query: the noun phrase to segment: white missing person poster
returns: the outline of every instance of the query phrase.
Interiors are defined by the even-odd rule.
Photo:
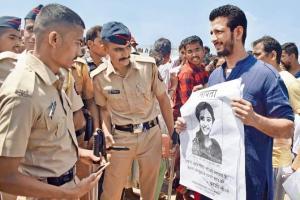
[[[181,116],[186,120],[187,129],[180,134],[180,183],[190,189],[213,199],[218,200],[230,199],[231,200],[246,200],[245,171],[244,125],[234,114],[230,104],[233,97],[242,97],[242,90],[241,79],[235,80],[226,82],[201,90],[194,92],[181,109]]]

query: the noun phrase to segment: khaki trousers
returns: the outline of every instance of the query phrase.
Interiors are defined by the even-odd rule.
[[[115,130],[113,136],[116,143],[115,145],[126,146],[131,149],[128,151],[112,151],[111,154],[110,166],[106,169],[103,187],[103,192],[101,196],[101,200],[120,200],[121,196],[122,190],[126,184],[128,175],[131,169],[132,164],[133,160],[137,160],[139,165],[139,180],[141,192],[141,197],[145,200],[154,200],[154,197],[157,181],[160,166],[161,156],[161,133],[158,125],[144,132],[138,133],[122,132],[124,131]]]

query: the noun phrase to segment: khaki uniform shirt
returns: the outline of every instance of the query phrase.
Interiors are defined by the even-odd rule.
[[[18,67],[8,76],[0,90],[0,156],[15,157],[23,157],[19,168],[21,172],[27,175],[35,177],[56,177],[62,175],[74,165],[78,158],[78,146],[74,129],[71,102],[66,95],[64,91],[60,89],[62,84],[55,74],[37,58],[28,52],[23,60],[16,65],[22,65],[22,67]]]
[[[90,99],[94,97],[93,86],[93,84],[89,74],[89,69],[87,64],[84,59],[80,58],[77,58],[72,66],[71,71],[75,81],[75,89],[78,94],[83,98],[81,99]]]
[[[72,75],[71,70],[66,70],[68,69],[61,68],[60,71],[63,77],[62,76],[63,81],[63,85],[62,87],[68,97],[72,103],[72,107],[71,108],[73,112],[75,112],[79,110],[83,107],[83,104],[81,96],[76,92],[75,87],[75,81],[73,76]]]
[[[285,84],[287,88],[289,97],[289,101],[294,112],[295,113],[300,114],[300,80],[296,79],[293,75],[286,71],[281,71],[279,73]]]
[[[93,80],[96,104],[100,106],[107,106],[107,108],[111,114],[112,124],[120,125],[137,124],[152,120],[159,114],[158,110],[155,107],[155,102],[156,96],[159,96],[166,92],[165,86],[159,74],[153,58],[141,56],[133,56],[132,54],[130,61],[130,67],[125,77],[122,77],[116,73],[110,61],[104,63],[94,70],[91,74]]]
[[[77,58],[72,66],[71,70],[75,81],[75,89],[78,94],[83,98],[81,99],[90,99],[94,97],[93,82],[90,76],[89,69],[89,68],[84,59],[80,58]]]
[[[286,167],[287,166],[291,164],[293,159],[291,151],[292,139],[276,138],[274,138],[272,158],[272,163],[274,168]],[[286,86],[288,91],[289,101],[293,110],[295,113],[299,113],[300,109],[300,81],[296,79],[293,75],[286,71],[280,71],[279,73]]]
[[[17,59],[18,54],[8,51],[0,53],[0,88],[3,83],[5,79],[15,66]]]

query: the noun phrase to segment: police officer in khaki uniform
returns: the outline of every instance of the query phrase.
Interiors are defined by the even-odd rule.
[[[78,94],[84,99],[91,99],[94,97],[93,88],[93,84],[91,79],[89,75],[89,71],[88,66],[84,59],[79,57],[75,59],[75,61],[71,68],[71,72],[73,77],[74,77],[75,83],[75,89]]]
[[[79,94],[84,102],[85,107],[84,107],[83,111],[86,117],[87,122],[88,124],[89,117],[92,117],[94,131],[95,130],[100,127],[99,126],[99,120],[98,111],[94,100],[94,96],[93,83],[89,73],[89,69],[88,65],[85,60],[85,59],[78,57],[73,64],[71,68],[71,73],[74,78],[75,84],[75,89],[77,93],[78,94]],[[84,138],[88,139],[91,135],[91,133],[85,133],[90,135]]]
[[[34,30],[36,41],[34,51],[26,53],[23,59],[18,62],[15,70],[8,76],[0,90],[0,190],[11,194],[41,198],[54,198],[58,199],[67,198],[76,199],[88,192],[99,180],[101,172],[94,173],[77,183],[74,176],[75,172],[74,164],[79,157],[99,161],[100,158],[94,157],[91,151],[78,148],[74,129],[71,103],[62,89],[62,85],[59,74],[59,67],[69,68],[80,49],[80,45],[84,28],[84,22],[75,12],[64,6],[57,4],[49,4],[42,9],[36,20]]]
[[[101,196],[102,200],[120,200],[122,190],[126,183],[127,177],[130,171],[133,159],[137,159],[140,167],[140,179],[141,197],[145,200],[153,200],[159,171],[161,156],[161,135],[157,117],[158,112],[155,108],[157,99],[170,135],[173,131],[173,118],[170,103],[166,91],[166,87],[159,75],[154,59],[146,57],[130,55],[131,51],[130,41],[131,35],[127,27],[118,22],[110,22],[103,25],[101,36],[103,43],[104,41],[106,51],[110,58],[109,61],[104,63],[92,72],[94,87],[96,104],[100,106],[101,117],[103,121],[102,126],[108,144],[125,146],[129,147],[129,151],[112,151],[111,156],[111,165],[107,168],[104,179],[103,192]]]
[[[5,79],[14,67],[17,60],[18,55],[16,53],[20,44],[20,33],[19,28],[20,30],[21,19],[16,17],[6,16],[2,16],[4,17],[0,17],[0,71],[0,87]]]
[[[5,51],[9,51],[13,52],[18,53],[18,48],[20,44],[21,38],[20,28],[21,20],[20,18],[9,16],[4,16],[0,17],[0,53]]]
[[[13,69],[14,68],[17,61],[18,55],[18,54],[9,51],[5,51],[5,52],[0,53],[0,88],[5,79],[8,75]],[[15,196],[4,193],[2,193],[2,199],[9,200],[15,200],[16,198]],[[0,193],[0,200],[1,200],[1,191]]]
[[[18,54],[9,51],[5,51],[5,52],[0,53],[0,88],[5,79],[8,75],[13,69],[14,68],[18,58]]]
[[[100,35],[101,33],[102,27],[98,25],[92,27],[87,31],[86,36],[86,43],[88,50],[84,56],[89,68],[90,73],[91,72],[95,69],[101,64],[102,64],[104,59],[106,55],[104,48],[103,41],[102,43]]]
[[[65,69],[61,68],[60,71],[62,75],[63,73],[64,78],[64,82],[63,87],[68,97],[72,103],[73,118],[75,129],[76,135],[77,135],[81,136],[82,130],[84,130],[85,125],[85,121],[81,109],[83,107],[83,103],[81,99],[81,96],[74,90],[76,89],[74,85],[76,82],[72,76],[72,71],[70,70]],[[33,32],[35,20],[40,11],[43,7],[44,6],[40,4],[28,12],[24,19],[24,30],[23,35],[24,43],[26,51],[28,51],[33,50],[35,42],[35,37]],[[22,54],[17,58],[22,59],[23,54]],[[80,143],[80,138],[78,138],[79,146],[81,146]]]
[[[64,89],[68,97],[72,95],[74,96],[79,96],[76,98],[80,98],[80,101],[84,100],[84,104],[79,107],[72,109],[74,113],[74,123],[76,132],[77,140],[81,143],[79,146],[86,148],[90,147],[91,145],[88,141],[99,126],[100,124],[98,111],[94,99],[93,84],[89,72],[87,64],[83,58],[77,57],[69,70],[63,70],[63,74],[65,78],[64,85]],[[84,142],[83,139],[87,139]]]
[[[39,13],[43,6],[43,5],[40,4],[28,12],[24,19],[24,29],[23,33],[24,45],[26,50],[33,50],[35,42],[35,39],[33,31],[34,25],[34,24],[36,17]]]
[[[75,81],[73,76],[72,75],[72,71],[69,69],[61,68],[60,70],[61,78],[62,82],[63,80],[63,84],[62,88],[65,92],[67,96],[70,100],[72,104],[71,109],[73,113],[73,119],[75,130],[76,136],[80,147],[82,147],[83,139],[81,139],[82,137],[82,128],[84,131],[85,123],[85,122],[82,110],[83,104],[81,97],[76,91],[75,88]]]
[[[87,148],[91,148],[93,143],[92,140],[92,135],[96,128],[99,128],[99,116],[97,108],[94,99],[93,85],[92,81],[90,77],[88,66],[84,59],[77,57],[70,70],[66,78],[67,87],[66,90],[67,95],[69,95],[73,89],[77,94],[81,97],[84,102],[84,107],[77,110],[74,114],[74,123],[76,130],[77,141],[78,141],[80,147]],[[78,177],[85,177],[93,171],[92,166],[83,162],[77,162],[76,166],[77,168],[77,173]],[[81,198],[82,199],[94,199],[92,192]],[[74,79],[74,84],[72,84],[72,79]]]

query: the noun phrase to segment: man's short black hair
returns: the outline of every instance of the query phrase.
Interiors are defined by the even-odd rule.
[[[154,49],[152,49],[163,56],[163,57],[168,56],[170,55],[171,51],[171,43],[169,39],[163,38],[159,38],[159,39],[155,41],[154,45]]]
[[[205,51],[209,54],[210,52],[210,48],[208,46],[204,46]]]
[[[201,47],[203,47],[203,43],[200,37],[199,37],[195,35],[188,37],[183,40],[184,42],[184,47],[185,49],[187,45],[190,44],[198,43]]]
[[[151,49],[149,55],[154,58],[157,66],[164,64],[164,61],[165,57],[170,56],[171,52],[171,44],[170,40],[169,40],[165,38],[159,38],[159,39],[155,41],[153,49]]]
[[[84,30],[85,26],[85,25],[83,21],[79,15],[72,10],[65,6],[58,4],[49,4],[44,7],[41,10],[35,21],[34,30],[33,30],[36,35],[43,33],[43,32],[52,27],[58,27],[68,25],[76,25],[82,27]]]
[[[101,29],[102,31],[102,26],[97,25],[95,26],[94,26],[89,29],[88,30],[86,33],[86,42],[89,40],[93,41],[98,37],[100,37]]]
[[[209,20],[212,21],[219,17],[226,17],[228,20],[227,26],[230,28],[231,32],[238,26],[242,26],[244,30],[243,34],[242,39],[243,44],[245,44],[246,37],[247,33],[247,20],[245,14],[239,7],[231,5],[228,4],[217,8],[211,11],[210,15],[209,16]]]
[[[280,44],[277,40],[272,37],[268,36],[263,36],[263,37],[256,40],[252,43],[253,48],[254,47],[260,43],[262,43],[264,47],[264,52],[266,52],[268,54],[272,52],[273,51],[275,51],[277,55],[276,56],[276,60],[277,64],[280,64],[281,57],[282,51]]]
[[[281,47],[283,51],[284,50],[288,55],[295,54],[295,58],[298,59],[298,49],[295,43],[289,42],[288,43],[284,43]]]
[[[185,46],[186,38],[184,39],[180,42],[180,44],[178,48],[179,51],[184,48],[185,48]]]

